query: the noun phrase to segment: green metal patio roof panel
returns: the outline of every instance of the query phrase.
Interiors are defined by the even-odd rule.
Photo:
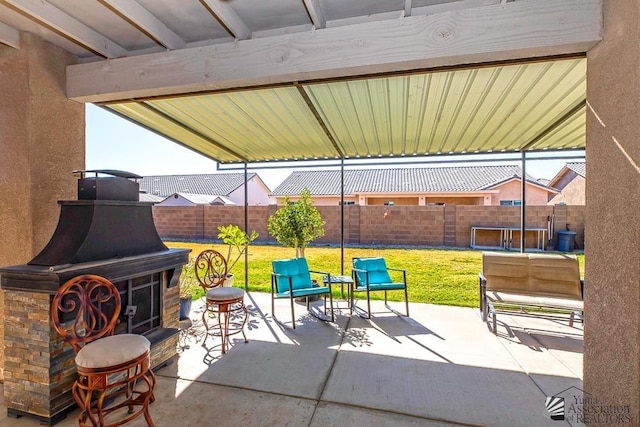
[[[585,148],[586,60],[581,57],[561,60],[532,62],[440,71],[431,71],[325,82],[301,82],[285,86],[145,100],[107,105],[111,109],[222,163],[314,159],[389,157],[574,149]]]
[[[576,104],[584,100],[585,90],[585,62],[582,58],[561,61],[533,63],[361,80],[307,85],[305,89],[337,142],[348,156],[375,157],[517,151],[534,139]],[[554,148],[563,146],[564,142],[546,138],[545,142]]]
[[[237,153],[240,157],[229,161],[256,160],[260,161],[302,159],[312,154],[321,158],[336,156],[335,150],[308,108],[303,98],[296,87],[275,88],[204,95],[147,101],[149,105],[178,122]]]
[[[237,161],[237,156],[229,153],[223,148],[213,144],[211,141],[204,137],[196,134],[191,130],[167,118],[148,108],[145,103],[131,102],[116,104],[107,104],[106,108],[143,126],[205,156],[221,161]]]

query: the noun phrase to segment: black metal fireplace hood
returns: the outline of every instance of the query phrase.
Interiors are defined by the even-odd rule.
[[[81,175],[78,181],[78,201],[59,201],[61,208],[59,220],[56,230],[46,246],[28,265],[53,266],[82,263],[92,261],[133,256],[168,249],[161,240],[153,222],[151,203],[138,202],[139,184],[131,179],[142,178],[127,172],[108,170],[78,171]],[[87,177],[85,174],[91,172],[96,173],[96,177]],[[98,177],[97,173],[113,175],[110,177]],[[141,205],[149,208],[140,210]]]
[[[139,202],[139,176],[127,172],[110,170],[94,170],[90,171],[74,171],[78,176],[78,200],[58,202],[61,207],[59,222],[49,242],[39,254],[26,264],[13,266],[0,267],[0,285],[2,289],[27,290],[55,293],[63,282],[80,274],[98,274],[112,281],[125,280],[147,272],[168,270],[170,286],[174,286],[178,275],[174,275],[188,259],[189,249],[169,249],[162,242],[153,223],[152,203]]]

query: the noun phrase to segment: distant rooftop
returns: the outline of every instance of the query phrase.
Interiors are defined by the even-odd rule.
[[[565,166],[570,169],[579,175],[586,178],[586,162],[573,162],[565,164],[567,165]]]
[[[176,193],[200,194],[222,196],[227,196],[235,190],[241,187],[244,182],[244,173],[220,173],[216,174],[171,175],[146,176],[139,180],[140,190],[152,195],[159,196],[164,198]],[[249,173],[246,179],[250,180],[258,174],[255,173]]]
[[[345,188],[345,194],[368,193],[453,192],[465,192],[485,190],[513,178],[521,178],[520,167],[512,165],[498,166],[442,167],[416,168],[370,169],[345,170],[344,180]],[[313,195],[333,195],[340,194],[340,170],[325,170],[323,171],[298,171],[291,173],[271,194],[275,196],[298,195],[303,189],[308,188]],[[537,185],[546,186],[527,174],[527,181]]]

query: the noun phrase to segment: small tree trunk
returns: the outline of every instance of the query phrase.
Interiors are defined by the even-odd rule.
[[[305,255],[304,256],[305,248],[303,247],[299,247],[301,248],[298,248],[299,253],[299,257],[302,257],[302,259]]]

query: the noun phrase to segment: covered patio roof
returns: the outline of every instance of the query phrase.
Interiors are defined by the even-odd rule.
[[[316,82],[297,82],[280,86],[107,104],[106,108],[211,158],[221,163],[396,157],[579,149],[585,147],[586,77],[586,60],[581,58],[555,60],[416,73]]]
[[[581,149],[585,148],[586,51],[601,39],[601,6],[599,0],[297,0],[187,0],[179,2],[92,0],[79,3],[65,0],[1,0],[0,5],[0,42],[20,49],[20,30],[34,33],[74,55],[77,64],[67,66],[66,89],[68,99],[97,104],[223,164],[302,160],[378,158]]]

